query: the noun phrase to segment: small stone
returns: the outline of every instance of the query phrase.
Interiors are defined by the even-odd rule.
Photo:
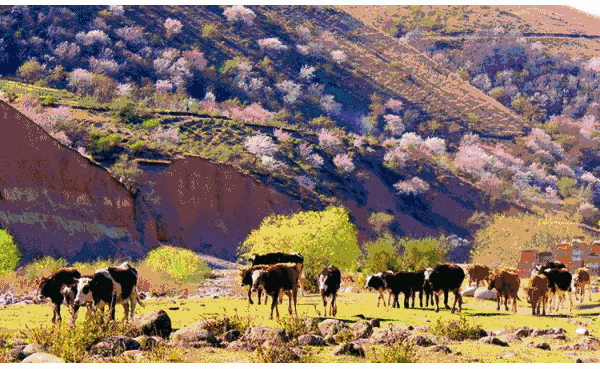
[[[304,346],[308,345],[309,346],[323,346],[327,344],[323,338],[323,337],[315,335],[308,334],[306,335],[302,335],[298,337],[298,339],[299,345]]]
[[[575,333],[581,335],[585,336],[589,336],[589,330],[583,327],[578,327],[575,331]]]
[[[583,363],[583,361],[579,358],[578,358],[573,361],[576,363]]]
[[[223,335],[223,340],[227,342],[231,342],[237,340],[241,335],[241,333],[237,330],[230,330]]]
[[[437,346],[432,346],[428,348],[430,351],[437,352],[442,352],[446,354],[450,354],[452,353],[451,349],[446,346],[442,345],[435,345]],[[458,352],[457,354],[459,354]]]
[[[551,350],[551,348],[549,344],[544,342],[543,343],[539,343],[534,345],[534,347],[539,349],[546,350]]]
[[[479,339],[479,342],[484,343],[496,345],[504,347],[508,347],[510,345],[509,344],[496,337],[486,337]]]
[[[34,344],[30,344],[26,346],[23,350],[23,353],[27,356],[39,352],[45,352],[48,350],[43,346],[39,344],[35,343]]]
[[[369,323],[370,325],[375,328],[379,328],[380,326],[380,320],[376,318],[374,318],[369,321]]]
[[[515,336],[522,338],[528,337],[531,334],[532,330],[530,328],[526,327],[520,327],[522,328],[518,328],[514,333]]]

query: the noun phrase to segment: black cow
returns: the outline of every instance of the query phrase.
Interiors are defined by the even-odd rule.
[[[76,283],[77,279],[81,277],[81,273],[73,268],[63,268],[52,273],[50,277],[43,277],[39,285],[39,299],[50,298],[53,305],[53,316],[52,321],[53,323],[61,321],[60,306],[64,301],[69,304],[62,292],[63,292],[63,287],[69,286]],[[75,320],[77,310],[78,308],[71,304],[74,309],[72,313]]]
[[[417,291],[419,294],[419,306],[423,308],[423,292],[425,295],[425,303],[427,307],[430,300],[433,306],[433,293],[429,285],[425,283],[425,269],[418,271],[414,272],[410,272],[410,277],[409,281],[411,288],[411,293],[412,301],[411,308],[414,308],[415,300]]]
[[[571,313],[572,311],[573,304],[571,292],[572,274],[565,268],[545,268],[536,267],[536,270],[532,273],[532,277],[536,273],[540,273],[546,276],[549,282],[549,290],[552,294],[550,304],[550,309],[554,308],[555,311],[558,311],[560,301],[566,294],[569,299],[570,311]]]
[[[409,307],[409,299],[411,295],[412,291],[412,287],[411,283],[414,277],[410,272],[403,271],[399,271],[386,276],[386,280],[387,286],[391,291],[394,298],[392,305],[392,307],[398,308],[400,307],[398,299],[399,294],[402,293],[404,294],[404,307],[407,308]]]
[[[327,297],[331,296],[330,309],[330,315],[335,316],[337,313],[336,296],[341,284],[341,273],[339,269],[333,265],[329,265],[328,267],[324,268],[321,272],[319,276],[319,288],[323,302],[324,306],[324,316],[327,316]]]
[[[138,275],[137,270],[126,262],[118,267],[110,267],[98,270],[89,278],[80,278],[77,287],[77,294],[75,298],[75,304],[80,305],[90,303],[94,309],[99,308],[103,309],[104,306],[109,305],[110,317],[111,321],[115,319],[115,306],[119,303],[123,305],[125,312],[124,320],[129,318],[129,309],[131,304],[131,311],[130,318],[134,317],[136,301],[143,305],[138,297],[137,284]]]
[[[390,290],[387,285],[386,279],[387,275],[394,273],[388,270],[388,272],[384,272],[368,276],[365,285],[364,289],[372,288],[378,292],[377,306],[379,306],[381,300],[383,300],[384,308],[386,305],[384,294],[386,290],[389,292],[389,297],[392,295]],[[388,297],[388,305],[391,304]]]
[[[271,265],[281,263],[290,263],[303,264],[304,258],[299,254],[290,254],[279,252],[269,253],[262,255],[257,254],[253,254],[249,259],[251,266],[262,265]]]
[[[455,296],[454,304],[451,311],[453,314],[455,311],[457,301],[459,306],[458,311],[462,311],[462,297],[459,291],[461,285],[465,277],[465,272],[461,267],[456,265],[441,264],[432,269],[427,269],[425,272],[425,277],[424,288],[428,283],[434,295],[436,305],[435,312],[439,312],[439,296],[443,291],[444,297],[444,304],[446,309],[450,309],[448,302],[448,296],[449,290],[453,292]]]

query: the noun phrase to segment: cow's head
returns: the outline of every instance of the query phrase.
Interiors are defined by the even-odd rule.
[[[424,281],[423,288],[428,289],[432,289],[432,284],[431,286],[430,278],[434,270],[434,268],[426,268],[424,274]]]
[[[264,284],[264,275],[261,270],[255,270],[251,273],[252,283],[252,291],[255,292]]]
[[[49,278],[47,277],[42,277],[39,283],[38,292],[38,299],[42,300],[46,297],[49,297],[48,284]]]
[[[488,290],[492,290],[496,285],[496,282],[499,277],[499,276],[495,274],[491,274],[490,276],[489,274],[488,285]]]
[[[91,289],[91,278],[84,277],[80,278],[77,284],[76,295],[74,301],[75,305],[84,305],[87,303],[93,303],[93,297]]]
[[[368,289],[370,286],[371,288],[370,283],[373,276],[371,275],[366,278],[364,289]]]
[[[253,255],[248,259],[251,264],[254,264],[256,259],[258,256],[258,254],[254,253],[255,254],[251,254]]]

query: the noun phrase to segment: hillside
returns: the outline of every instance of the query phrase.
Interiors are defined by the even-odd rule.
[[[123,226],[141,254],[161,241],[234,261],[239,243],[271,213],[289,214],[301,210],[322,210],[331,205],[345,205],[359,231],[359,243],[376,238],[382,229],[372,221],[378,215],[392,216],[383,229],[399,236],[422,237],[454,234],[469,240],[492,214],[528,212],[557,215],[595,226],[600,218],[600,158],[599,154],[600,72],[593,18],[575,18],[569,7],[337,7],[293,6],[272,7],[180,6],[41,6],[19,7],[1,6],[0,10],[1,52],[0,97],[6,126],[37,127],[34,137],[53,137],[53,145],[39,149],[43,157],[60,159],[63,151],[71,154],[62,163],[85,163],[84,172],[99,169],[103,179],[121,188],[104,187],[92,192],[83,185],[72,190],[99,199],[121,191],[134,208],[123,211],[124,221],[69,206],[70,216],[85,217],[106,227]],[[30,221],[1,220],[31,260],[41,254],[64,255],[71,260],[121,255],[115,248],[105,256],[102,236],[89,241],[85,231],[60,222],[55,237],[76,237],[62,247],[49,240],[38,246],[33,239],[44,239],[35,228],[47,229],[54,200],[38,196],[31,214],[47,214]],[[6,164],[1,168],[1,210],[12,212],[24,205],[22,197],[5,196],[14,188],[30,188],[33,192],[62,191],[60,165],[40,165],[40,157],[17,150],[28,145],[16,131],[2,151],[4,157],[36,166],[49,181],[32,183]],[[73,252],[71,244],[93,245],[91,255]],[[465,249],[451,257],[462,262],[469,259]],[[431,21],[448,29],[427,25]]]

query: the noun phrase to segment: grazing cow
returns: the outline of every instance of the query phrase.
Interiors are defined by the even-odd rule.
[[[330,315],[335,316],[337,313],[336,296],[341,284],[341,273],[338,268],[332,265],[330,265],[322,270],[319,276],[319,290],[323,301],[324,307],[324,316],[327,316],[327,297],[331,296],[330,309]]]
[[[394,272],[382,272],[374,275],[368,276],[364,288],[372,288],[378,292],[377,307],[379,306],[381,300],[383,300],[384,307],[386,307],[386,304],[384,295],[385,291],[389,291],[388,306],[390,303],[389,299],[391,296],[391,290],[387,286],[386,277]]]
[[[304,260],[303,256],[297,253],[293,254],[289,254],[280,252],[275,252],[262,255],[254,253],[249,259],[252,267],[259,265],[272,265],[280,263],[295,263],[300,265],[300,270],[302,273],[303,266]],[[304,284],[306,280],[303,272],[299,278],[299,283],[301,295],[304,295]]]
[[[520,286],[520,280],[519,276],[508,271],[504,270],[497,274],[492,274],[489,280],[488,290],[496,289],[497,293],[497,311],[500,310],[501,299],[503,295],[505,299],[505,307],[506,311],[509,311],[508,304],[509,297],[513,299],[513,307],[512,311],[516,314],[517,310],[518,290]]]
[[[292,309],[291,305],[293,296],[294,304],[294,309],[297,317],[297,312],[296,308],[297,302],[297,293],[299,286],[299,279],[301,272],[301,266],[298,264],[275,264],[262,270],[254,281],[252,291],[256,291],[260,288],[263,288],[268,296],[271,296],[272,300],[270,319],[274,318],[273,317],[274,308],[279,319],[278,305],[277,307],[278,297],[281,292],[292,292],[288,295],[289,299],[289,313],[292,314]]]
[[[60,306],[65,300],[64,296],[62,293],[64,286],[69,286],[76,282],[77,278],[81,278],[81,273],[73,268],[63,268],[52,273],[50,277],[43,277],[39,285],[39,299],[50,298],[53,305],[53,316],[52,321],[53,323],[61,321]],[[72,314],[75,316],[76,311]]]
[[[532,276],[531,283],[531,287],[525,289],[527,296],[527,302],[531,304],[532,310],[532,315],[540,315],[540,306],[542,306],[542,315],[546,316],[545,308],[548,301],[549,282],[547,277],[542,274],[537,274]]]
[[[471,285],[473,281],[476,283],[476,287],[479,287],[479,283],[482,282],[487,281],[490,273],[490,269],[488,266],[480,265],[469,265],[467,270],[469,277],[469,281],[468,285]]]
[[[122,304],[124,308],[125,312],[124,320],[134,317],[136,301],[143,305],[138,297],[137,284],[138,275],[137,270],[126,262],[118,267],[109,267],[105,269],[99,269],[89,278],[80,278],[78,283],[75,304],[80,305],[90,303],[94,309],[109,305],[110,317],[111,321],[115,319],[115,310],[116,304]],[[131,306],[131,313],[128,312]]]
[[[392,307],[400,308],[398,297],[401,292],[404,294],[404,307],[409,309],[409,299],[412,293],[413,288],[412,287],[411,282],[414,278],[411,272],[399,271],[386,276],[386,281],[387,285],[391,292],[394,298],[392,305]]]
[[[448,302],[448,294],[450,291],[454,293],[455,297],[454,303],[451,312],[455,313],[457,301],[458,303],[458,311],[462,312],[462,297],[460,294],[459,290],[465,277],[465,273],[461,266],[445,264],[441,264],[432,269],[426,269],[424,287],[429,287],[433,291],[436,305],[435,312],[439,312],[439,298],[442,293],[444,294],[444,304],[446,309],[450,309]]]
[[[431,291],[425,288],[424,284],[425,278],[425,269],[419,271],[413,272],[408,272],[408,283],[412,291],[410,292],[412,300],[411,308],[415,308],[414,307],[417,291],[419,294],[420,307],[423,307],[423,293],[425,290],[426,296],[426,302],[428,302]]]
[[[551,295],[550,310],[558,311],[561,300],[568,297],[570,306],[570,312],[572,312],[572,307],[573,305],[571,291],[572,276],[566,268],[556,269],[558,268],[546,268],[536,267],[532,275],[540,273],[545,275],[548,279],[549,283],[549,288]]]
[[[253,283],[260,273],[261,270],[265,268],[265,266],[254,266],[256,267],[244,268],[240,269],[241,282],[241,286],[248,286],[248,299],[249,305],[254,303],[251,297]],[[261,300],[262,288],[258,289],[258,304],[261,305]]]
[[[584,291],[586,286],[588,287],[589,295],[589,300],[592,301],[592,295],[591,280],[588,268],[581,267],[583,268],[578,268],[573,276],[573,291],[575,295],[577,301],[579,300],[578,295],[579,293],[581,297],[582,304],[584,300]]]

